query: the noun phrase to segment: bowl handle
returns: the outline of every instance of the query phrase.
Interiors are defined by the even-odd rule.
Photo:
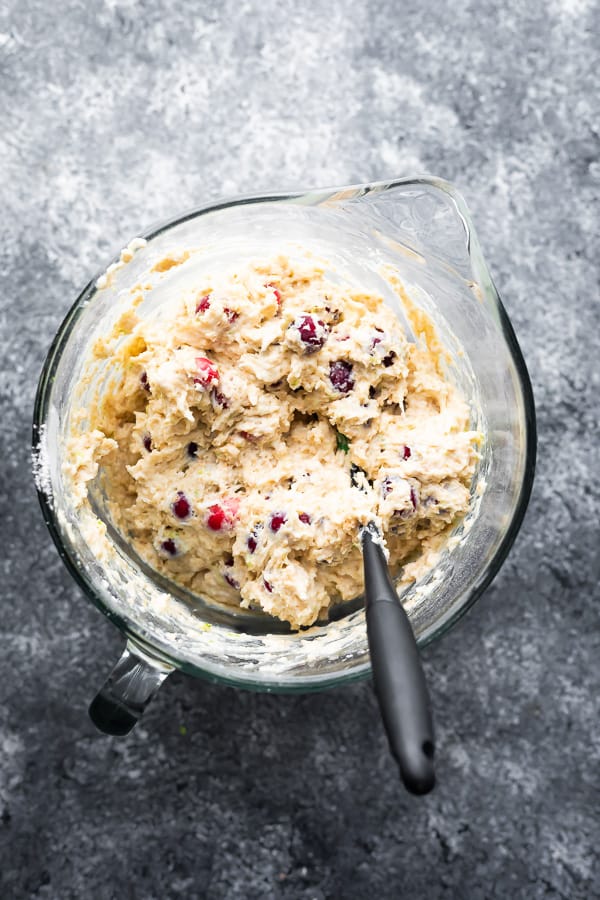
[[[167,677],[173,671],[172,667],[144,653],[129,640],[122,655],[114,667],[107,680],[90,705],[89,714],[92,721],[99,730],[107,734],[121,736],[131,731],[146,707]]]

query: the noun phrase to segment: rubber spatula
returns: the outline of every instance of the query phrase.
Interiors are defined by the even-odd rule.
[[[436,781],[433,762],[435,744],[430,699],[418,649],[409,619],[398,597],[389,573],[380,532],[374,522],[360,529],[364,564],[365,599],[367,630],[374,685],[391,751],[398,764],[403,782],[408,791],[415,794],[425,794],[432,790]],[[351,471],[353,484],[364,490],[366,474],[354,464]]]

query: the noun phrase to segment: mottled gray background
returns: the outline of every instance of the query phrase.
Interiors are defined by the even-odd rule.
[[[0,411],[2,589],[0,686],[0,897],[12,898],[218,898],[307,900],[385,898],[588,898],[600,895],[598,852],[600,802],[598,488],[600,101],[599,5],[591,0],[471,0],[448,10],[434,0],[294,3],[284,0],[254,2],[2,0],[0,28],[0,264],[1,326]],[[472,207],[486,254],[523,347],[536,392],[540,434],[538,478],[521,536],[498,578],[466,620],[425,655],[438,726],[439,785],[433,795],[418,800],[403,793],[388,755],[369,683],[315,696],[254,696],[173,676],[132,735],[122,740],[101,737],[86,718],[86,705],[121,649],[120,635],[85,601],[60,562],[41,519],[29,474],[28,441],[36,381],[51,337],[81,287],[129,237],[154,221],[222,195],[360,181],[427,171],[456,181]]]

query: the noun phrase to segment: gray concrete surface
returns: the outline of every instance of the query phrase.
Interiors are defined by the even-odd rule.
[[[600,9],[594,0],[435,2],[207,2],[144,0],[3,0],[0,4],[0,445],[2,576],[0,679],[0,897],[168,900],[177,897],[305,900],[383,898],[589,898],[600,895],[599,841],[599,422]],[[522,533],[499,577],[464,622],[425,655],[438,725],[439,787],[420,801],[404,795],[389,758],[369,683],[321,695],[284,697],[240,693],[174,676],[127,740],[102,738],[86,718],[86,705],[121,648],[120,636],[83,598],[60,562],[43,524],[30,478],[28,448],[34,387],[51,337],[82,285],[130,236],[154,221],[222,195],[367,180],[427,171],[456,181],[472,208],[487,257],[522,344],[536,392],[540,433],[538,477]]]

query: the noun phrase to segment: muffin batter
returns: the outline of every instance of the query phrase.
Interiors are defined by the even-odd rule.
[[[380,297],[349,284],[333,283],[316,263],[279,257],[216,276],[175,296],[150,318],[138,319],[132,307],[109,338],[97,343],[96,356],[111,363],[112,381],[91,417],[92,428],[69,441],[65,471],[83,503],[98,470],[114,523],[140,555],[158,571],[206,599],[261,609],[299,628],[325,616],[330,603],[357,597],[363,589],[359,526],[373,519],[384,533],[392,570],[408,581],[425,573],[451,524],[467,511],[480,434],[470,431],[467,405],[443,375],[437,354],[422,341],[409,344],[397,318]],[[365,491],[353,487],[349,471],[353,462],[366,472]],[[163,260],[156,271],[168,272],[170,260]]]

